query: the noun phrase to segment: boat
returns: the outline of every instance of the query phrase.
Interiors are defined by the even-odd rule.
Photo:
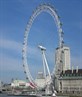
[[[52,97],[58,97],[56,95],[57,93],[55,89],[52,94]]]
[[[32,93],[27,96],[31,97],[37,97],[37,94],[34,94]]]
[[[55,93],[54,94],[53,92],[52,97],[57,97]]]

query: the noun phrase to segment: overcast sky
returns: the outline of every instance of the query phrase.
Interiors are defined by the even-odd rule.
[[[69,46],[70,47],[71,55],[71,65],[73,65],[75,69],[78,64],[79,68],[82,68],[82,0],[0,0],[0,79],[5,82],[11,81],[12,78],[25,79],[25,74],[22,72],[24,71],[22,65],[22,45],[24,38],[24,32],[27,24],[32,13],[39,4],[44,3],[50,3],[56,8],[57,12],[60,17],[60,21],[62,22],[63,26],[62,26],[64,33],[64,37],[65,45]],[[50,70],[52,71],[55,64],[55,49],[58,45],[58,34],[56,25],[53,19],[48,13],[44,12],[43,12],[35,19],[31,28],[28,39],[28,57],[27,55],[28,60],[29,68],[33,76],[37,74],[38,71],[42,71],[43,67],[42,66],[42,59],[40,50],[38,48],[38,44],[40,44],[46,47],[47,51],[46,50],[46,55],[48,62]]]

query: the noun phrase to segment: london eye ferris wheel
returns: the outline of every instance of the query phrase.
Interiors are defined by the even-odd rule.
[[[35,81],[32,76],[29,69],[27,57],[28,55],[27,56],[28,46],[28,39],[30,30],[33,23],[36,17],[43,12],[46,12],[50,14],[53,18],[53,19],[55,22],[57,28],[59,39],[59,44],[60,52],[61,54],[61,49],[63,45],[63,36],[62,23],[61,24],[60,19],[55,8],[51,5],[49,4],[42,4],[38,6],[33,13],[30,18],[25,30],[24,37],[23,47],[22,52],[22,57],[23,63],[24,71],[26,75],[26,78],[32,83],[36,85],[36,87],[41,87],[39,86],[35,83]],[[44,61],[46,64],[47,70],[48,68],[48,66],[46,62],[46,58],[44,52],[45,48],[44,50],[42,46],[40,46],[38,47],[42,50],[40,51],[43,51],[43,55]],[[49,73],[48,74],[50,75],[49,69],[48,71]],[[61,60],[60,56],[59,59],[60,60]],[[51,76],[50,79],[51,81]]]

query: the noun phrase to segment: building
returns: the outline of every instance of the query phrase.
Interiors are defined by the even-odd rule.
[[[70,48],[66,46],[61,47],[63,48],[58,48],[60,47],[56,48],[55,57],[55,65],[56,63],[55,68],[55,87],[58,92],[59,90],[59,80],[58,80],[60,75],[62,71],[69,70],[70,68]]]
[[[44,77],[43,72],[38,72],[37,79],[36,77],[35,82],[39,87],[44,88],[45,84],[46,86],[46,81]]]
[[[2,81],[0,79],[0,89],[2,86]]]
[[[11,87],[17,88],[15,87],[22,88],[27,88],[29,85],[29,83],[25,81],[21,80],[13,80],[12,84],[11,82]]]
[[[69,70],[70,68],[70,48],[65,46],[63,48],[63,52],[62,56],[63,60],[63,72],[65,70]]]
[[[2,90],[2,85],[3,87],[2,82],[2,81],[0,79],[0,93]]]
[[[67,70],[61,73],[59,79],[59,92],[66,93],[79,94],[77,93],[82,94],[82,69],[75,69],[77,70],[73,69],[75,70]]]
[[[65,70],[69,70],[70,68],[70,48],[66,46],[64,46],[61,48],[61,52],[59,46],[57,49],[56,47],[55,58],[55,65],[56,63],[55,70],[55,74],[57,74],[57,75],[61,73],[61,72]],[[60,59],[61,57],[61,61]]]

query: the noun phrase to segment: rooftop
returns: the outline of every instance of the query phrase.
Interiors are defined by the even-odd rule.
[[[77,69],[79,70],[75,69],[74,70],[70,70],[62,71],[61,75],[60,73],[60,78],[58,79],[82,79],[82,69]]]

